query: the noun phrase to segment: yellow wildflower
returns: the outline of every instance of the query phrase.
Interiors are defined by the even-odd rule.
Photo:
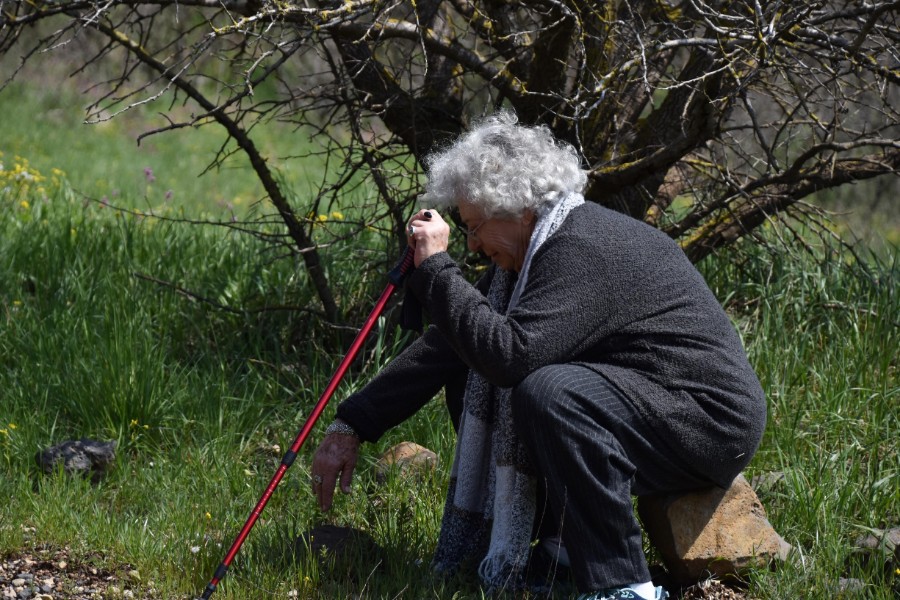
[[[139,422],[137,419],[132,419],[130,423],[130,426],[135,427],[133,426],[138,426]]]
[[[336,220],[344,220],[344,216],[341,212],[337,211],[333,211],[331,214],[331,217]]]
[[[210,513],[211,512],[206,512],[205,515],[207,520],[211,520],[212,516]]]
[[[14,423],[9,423],[8,426],[9,429],[13,430],[17,429],[17,425]]]
[[[327,221],[328,217],[324,214],[319,214],[321,215],[318,215],[317,219],[319,222],[323,222]]]
[[[22,200],[20,203],[20,208],[28,210],[26,209],[30,208],[30,205],[27,200]]]
[[[8,437],[8,433],[7,429],[0,429],[0,435],[7,435]]]

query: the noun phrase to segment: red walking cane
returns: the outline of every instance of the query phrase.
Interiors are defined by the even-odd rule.
[[[201,600],[208,600],[217,588],[218,584],[224,577],[229,567],[287,470],[292,464],[305,441],[370,332],[378,318],[383,311],[389,298],[413,267],[413,249],[408,247],[400,261],[388,275],[389,283],[378,300],[373,310],[360,330],[304,425],[291,446],[282,459],[281,463],[258,502],[201,596]]]

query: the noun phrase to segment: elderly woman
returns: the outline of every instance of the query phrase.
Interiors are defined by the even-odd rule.
[[[363,389],[342,403],[313,461],[314,490],[323,511],[330,507],[336,482],[348,492],[361,441],[372,441],[414,413],[443,387],[459,434],[434,567],[447,573],[473,561],[489,590],[520,587],[535,534],[551,523],[563,542],[545,543],[570,570],[583,599],[666,598],[667,592],[653,585],[642,549],[641,529],[633,513],[632,496],[727,485],[749,462],[761,440],[766,418],[765,398],[733,325],[703,280],[673,240],[646,224],[587,201],[580,194],[587,179],[574,149],[553,139],[547,128],[518,126],[513,115],[503,113],[485,120],[429,161],[428,205],[409,221],[409,242],[415,252],[415,266],[407,284],[426,309],[431,326]],[[440,210],[458,210],[470,250],[484,253],[494,266],[473,286],[447,252],[450,229]]]

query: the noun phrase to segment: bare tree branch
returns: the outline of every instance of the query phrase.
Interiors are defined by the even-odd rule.
[[[327,318],[338,321],[342,312],[321,264],[341,238],[298,216],[351,201],[372,218],[363,219],[391,250],[403,242],[402,225],[421,186],[422,160],[434,149],[460,133],[473,120],[500,107],[513,108],[524,123],[545,125],[580,151],[589,174],[588,198],[656,225],[680,241],[693,261],[751,234],[763,223],[781,223],[780,213],[813,219],[800,203],[821,191],[896,173],[900,120],[900,0],[845,2],[834,0],[794,3],[747,0],[625,0],[614,2],[462,0],[361,0],[308,2],[263,0],[0,0],[0,56],[22,65],[55,53],[66,56],[80,80],[92,82],[89,119],[97,121],[163,97],[171,102],[162,120],[149,124],[140,138],[209,123],[224,128],[230,139],[210,159],[212,169],[238,151],[247,156],[291,242],[300,253]],[[254,143],[255,127],[273,123],[311,133],[318,150],[266,158]],[[326,163],[303,207],[279,181],[277,171],[303,165],[311,157]]]

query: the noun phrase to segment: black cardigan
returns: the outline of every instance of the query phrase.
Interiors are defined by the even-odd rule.
[[[363,440],[376,441],[386,430],[414,414],[448,382],[460,380],[471,367],[497,386],[512,387],[540,366],[562,363],[581,363],[607,378],[629,398],[670,449],[722,485],[728,485],[735,460],[748,462],[759,444],[766,421],[765,397],[732,323],[700,275],[673,240],[647,224],[589,202],[575,209],[533,256],[528,282],[517,305],[507,316],[493,311],[485,296],[493,270],[476,286],[470,284],[447,253],[432,255],[411,274],[407,284],[426,307],[432,326],[357,393],[340,404],[337,415],[354,427]]]

